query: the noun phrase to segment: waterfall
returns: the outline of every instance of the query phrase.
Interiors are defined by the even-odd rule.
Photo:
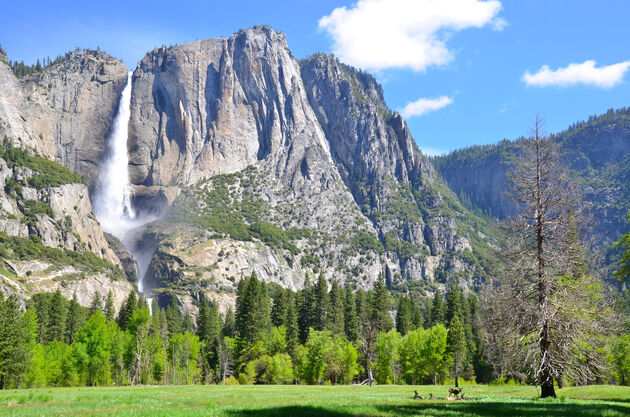
[[[128,126],[130,115],[130,107],[132,84],[132,72],[129,72],[126,85],[122,93],[117,114],[114,120],[112,132],[107,141],[107,154],[99,175],[98,188],[95,200],[95,212],[104,230],[119,238],[124,237],[125,232],[129,229],[129,223],[133,221],[135,214],[131,205],[131,191],[128,170],[128,154],[127,150]]]
[[[154,219],[144,216],[137,216],[133,208],[131,198],[131,186],[129,178],[128,165],[129,160],[127,147],[128,135],[128,126],[130,118],[130,107],[132,87],[132,72],[130,71],[119,102],[118,111],[113,123],[113,129],[107,140],[107,148],[104,160],[100,170],[94,198],[94,211],[104,231],[109,233],[120,239],[136,260],[138,280],[138,289],[140,293],[144,292],[144,279],[152,253],[148,253],[137,245],[132,232],[130,231]]]

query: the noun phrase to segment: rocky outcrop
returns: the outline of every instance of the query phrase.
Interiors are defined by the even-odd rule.
[[[29,168],[17,165],[10,169],[4,159],[0,158],[0,230],[9,236],[22,237],[38,237],[43,245],[54,248],[63,248],[77,252],[89,251],[116,266],[120,266],[120,260],[109,247],[102,230],[92,210],[87,187],[80,183],[71,183],[35,188],[31,179],[39,173]],[[9,189],[10,193],[5,192]]]
[[[138,279],[137,274],[137,263],[134,257],[120,240],[116,237],[108,233],[104,233],[105,238],[108,244],[111,249],[115,254],[119,260],[123,269],[129,281],[133,282],[137,282]]]
[[[518,142],[503,141],[497,146],[479,146],[479,150],[487,154],[482,158],[469,158],[467,154],[468,150],[454,151],[447,157],[435,157],[433,161],[451,189],[467,204],[472,208],[480,208],[486,215],[496,217],[500,219],[505,219],[516,214],[515,204],[504,194],[508,187],[506,174],[511,168],[511,158],[518,154]]]
[[[33,294],[41,292],[54,292],[58,289],[67,299],[72,299],[75,294],[80,305],[89,307],[97,292],[104,300],[110,291],[112,292],[117,312],[130,292],[134,290],[132,284],[125,280],[115,280],[105,274],[92,274],[70,267],[59,268],[50,263],[34,260],[28,261],[5,261],[9,268],[0,271],[0,293],[7,295],[14,294],[25,300]]]
[[[22,146],[33,150],[50,158],[54,157],[55,151],[54,144],[50,141],[45,141],[40,138],[31,123],[31,109],[21,83],[13,73],[6,61],[0,60],[0,139],[7,137],[17,146]]]
[[[61,61],[33,75],[18,80],[5,62],[0,62],[0,137],[6,136],[16,144],[33,150],[67,167],[86,178],[90,188],[94,185],[105,146],[105,142],[115,116],[120,96],[126,82],[128,70],[122,62],[103,52],[87,50],[80,52],[68,52]]]

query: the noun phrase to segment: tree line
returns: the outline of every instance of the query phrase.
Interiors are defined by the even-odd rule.
[[[49,56],[41,60],[38,58],[35,64],[25,64],[23,60],[17,61],[9,60],[8,64],[11,68],[16,76],[20,78],[34,74],[42,71],[59,63],[63,62],[63,56],[59,55],[52,61]]]
[[[239,280],[235,309],[220,315],[217,304],[203,298],[198,304],[198,317],[194,321],[189,313],[182,315],[175,296],[164,310],[153,300],[151,310],[146,300],[131,293],[116,313],[111,291],[104,300],[97,292],[89,308],[80,306],[75,295],[70,301],[59,292],[35,294],[24,309],[16,295],[2,299],[0,310],[0,388],[93,385],[222,383],[324,384],[377,383],[440,383],[458,377],[487,381],[493,376],[483,360],[479,302],[474,294],[466,295],[456,286],[452,286],[445,298],[439,293],[422,305],[406,296],[400,297],[396,305],[381,276],[372,291],[352,290],[350,286],[343,287],[336,281],[328,282],[322,274],[316,279],[307,278],[304,288],[296,292],[265,283],[253,275]]]

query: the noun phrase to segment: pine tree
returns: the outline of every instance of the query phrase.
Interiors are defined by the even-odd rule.
[[[83,320],[81,309],[75,292],[71,301],[70,301],[66,318],[65,331],[66,331],[65,338],[65,343],[70,344],[73,342],[75,333],[82,324]]]
[[[108,293],[106,300],[104,314],[105,312],[105,316],[108,321],[113,321],[115,316],[115,306],[113,294],[111,290],[109,290]]]
[[[223,336],[233,338],[235,335],[235,316],[234,312],[231,307],[227,311],[225,316],[224,323],[222,331]]]
[[[452,323],[453,317],[458,316],[461,324],[464,325],[464,322],[462,300],[463,296],[458,286],[456,285],[451,285],[447,293],[446,298],[446,306],[445,319],[446,323]]]
[[[298,316],[298,320],[300,335],[300,343],[306,343],[306,342],[310,328],[315,328],[317,320],[315,316],[316,312],[315,313],[316,308],[315,287],[307,274],[305,278],[303,289],[298,292],[297,296]]]
[[[384,281],[382,272],[379,276],[374,288],[371,299],[372,320],[375,326],[376,332],[387,332],[393,328],[393,323],[389,309],[390,306],[389,293]]]
[[[95,311],[102,311],[103,307],[102,298],[99,292],[95,292],[93,296],[92,302],[90,306],[89,312],[89,316],[91,316],[97,312]]]
[[[236,313],[236,324],[237,332],[241,340],[249,344],[255,343],[256,341],[263,340],[264,336],[271,326],[270,313],[270,305],[265,284],[257,279],[254,272],[249,279],[245,288],[239,304],[239,309]]]
[[[180,311],[176,296],[171,294],[171,301],[169,305],[166,310],[166,320],[169,337],[172,337],[174,334],[183,333],[183,318]]]
[[[332,334],[337,335],[343,335],[345,326],[344,319],[344,296],[341,288],[336,280],[333,280],[331,287],[330,293],[328,294],[329,304],[327,321],[326,325],[326,329],[331,331]]]
[[[355,341],[358,339],[359,329],[359,325],[357,313],[356,308],[356,303],[354,295],[350,287],[346,286],[345,290],[344,307],[344,330],[345,334],[349,341]]]
[[[408,296],[402,296],[399,300],[396,317],[396,328],[402,337],[414,328],[414,318],[413,303]]]
[[[220,315],[216,303],[212,303],[206,311],[207,318],[206,321],[207,324],[205,333],[201,339],[204,343],[203,351],[206,358],[207,369],[205,372],[208,377],[211,371],[213,372],[217,370],[219,363],[219,345],[223,339],[221,335],[222,329],[221,317]]]
[[[19,299],[14,294],[5,299],[2,293],[0,293],[0,389],[5,389],[12,385],[17,388],[20,388],[23,375],[26,370],[29,360],[37,335],[37,322],[36,315],[33,311],[25,312],[21,308]]]
[[[203,297],[201,302],[199,308],[197,319],[197,326],[196,333],[198,337],[199,335],[200,340],[204,340],[207,333],[208,325],[208,305],[207,301],[205,297]]]
[[[285,325],[287,330],[287,349],[291,356],[294,357],[295,351],[299,344],[300,331],[298,325],[297,302],[296,298],[290,296],[288,300],[288,305],[286,321]]]
[[[137,307],[137,300],[136,296],[135,291],[131,291],[124,303],[121,307],[118,317],[117,321],[119,326],[122,331],[126,330],[130,320],[133,314]]]
[[[234,338],[239,336],[238,332],[241,327],[240,322],[240,318],[238,314],[239,311],[242,311],[241,305],[243,301],[243,298],[245,294],[245,291],[248,285],[249,277],[244,277],[238,282],[236,294],[235,311],[235,320],[234,331],[235,329]]]
[[[50,336],[49,316],[50,314],[50,294],[46,293],[40,293],[34,295],[32,299],[33,307],[36,313],[38,324],[38,329],[37,342],[41,344],[47,344],[52,340]]]
[[[159,322],[160,320],[160,326],[159,333],[160,337],[164,344],[168,344],[169,335],[167,318],[165,309],[158,308],[158,313],[160,317]]]
[[[324,330],[326,326],[326,322],[328,315],[329,308],[328,291],[328,284],[323,274],[320,274],[314,288],[313,297],[314,297],[313,302],[314,309],[313,311],[314,329],[320,331]]]
[[[430,328],[438,324],[444,324],[445,322],[444,318],[445,314],[445,310],[443,301],[442,296],[436,288],[432,302],[430,312],[427,316],[427,321],[424,328]]]
[[[145,310],[143,309],[149,310],[148,302],[147,301],[145,297],[141,295],[139,295],[136,309],[139,310]]]
[[[422,313],[417,303],[412,301],[412,316],[413,328],[415,329],[419,329],[423,328],[424,322],[424,318]]]
[[[288,307],[288,300],[290,289],[284,290],[281,289],[274,300],[273,305],[271,312],[271,318],[273,326],[277,326],[286,325],[286,319]]]
[[[58,288],[53,294],[51,299],[49,321],[48,323],[51,340],[65,341],[65,328],[67,310],[66,301]]]
[[[467,344],[464,329],[458,316],[455,314],[449,324],[447,339],[447,349],[453,360],[452,373],[455,380],[455,386],[458,387],[458,378],[464,369],[467,363],[467,357],[468,353],[467,348]]]
[[[187,311],[183,318],[182,325],[182,330],[185,332],[192,332],[194,327],[192,318],[190,314],[191,313]]]
[[[157,300],[153,299],[151,305],[151,334],[160,337],[160,330],[162,327],[160,309]]]

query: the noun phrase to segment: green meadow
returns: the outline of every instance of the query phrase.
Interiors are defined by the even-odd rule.
[[[605,386],[570,387],[558,390],[558,398],[541,400],[536,389],[528,386],[464,386],[464,392],[470,400],[446,401],[449,386],[411,386],[387,385],[371,388],[364,386],[313,386],[297,385],[291,386],[269,385],[217,386],[149,386],[94,388],[64,388],[0,391],[0,416],[162,416],[166,417],[189,416],[261,417],[308,416],[354,417],[381,416],[566,416],[574,417],[591,416],[630,416],[630,387]],[[414,390],[427,397],[432,393],[438,400],[413,400]]]

